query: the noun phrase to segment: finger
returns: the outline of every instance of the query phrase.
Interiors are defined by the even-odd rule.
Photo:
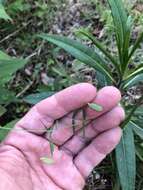
[[[61,149],[68,151],[74,156],[75,155],[80,151],[94,138],[101,133],[108,130],[116,127],[120,125],[120,123],[124,120],[125,116],[125,113],[122,107],[118,106],[100,117],[98,118],[90,124],[83,130],[85,131],[81,130],[77,131],[77,133],[68,141],[63,145],[62,144]],[[84,131],[84,135],[83,133]]]
[[[99,164],[116,146],[119,142],[121,137],[121,130],[118,126],[117,128],[111,129],[101,134],[95,139],[94,139],[90,145],[81,151],[75,159],[74,162],[76,166],[77,167],[84,178],[88,177],[88,176],[95,166]]]
[[[68,113],[85,105],[90,102],[95,98],[96,94],[96,88],[90,84],[86,83],[79,83],[81,84],[74,85],[42,101],[32,108],[25,116],[25,117],[20,120],[17,125],[25,129],[35,133],[38,134],[42,134],[45,130],[45,125],[47,129],[48,128],[53,124],[54,120],[58,119],[62,117]]]
[[[87,116],[87,119],[93,119],[98,117],[107,112],[113,108],[119,103],[121,99],[121,95],[120,91],[116,88],[112,86],[109,86],[105,87],[100,90],[99,90],[97,95],[93,101],[92,103],[95,103],[101,106],[102,107],[102,111],[100,112],[94,110],[88,107],[87,108],[86,112]]]
[[[93,101],[94,102],[102,106],[103,107],[103,111],[99,112],[92,110],[87,105],[85,109],[86,115],[85,113],[86,117],[87,120],[99,117],[100,116],[114,108],[119,102],[121,98],[121,96],[120,91],[116,88],[111,86],[109,87],[105,87],[98,91],[97,95]],[[71,113],[66,117],[61,119],[57,124],[55,128],[53,128],[52,132],[49,138],[49,134],[47,134],[46,138],[50,140],[54,143],[58,145],[62,145],[63,144],[74,135],[73,126],[73,113]],[[83,113],[81,110],[76,116],[74,119],[75,131],[79,130],[83,125]]]

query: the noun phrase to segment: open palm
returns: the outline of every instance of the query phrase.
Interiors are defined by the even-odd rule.
[[[82,190],[85,184],[85,180],[95,166],[101,162],[105,158],[107,154],[113,150],[120,140],[121,134],[121,130],[118,126],[124,118],[124,111],[118,104],[121,97],[120,92],[114,87],[105,87],[98,92],[96,92],[96,88],[89,84],[85,83],[81,83],[68,88],[42,101],[32,108],[16,125],[14,129],[0,146],[0,179],[1,177],[0,189],[3,190],[7,189],[10,190],[76,190]],[[54,151],[52,156],[53,162],[52,164],[47,164],[42,161],[41,158],[46,157],[51,157],[50,141],[55,144]],[[103,107],[103,111],[98,112],[89,108],[88,103],[91,102],[95,102]],[[92,121],[87,124],[84,120],[86,115],[86,121]],[[84,115],[82,109],[82,108],[84,108]],[[80,130],[84,125],[84,129]],[[49,136],[49,128],[51,132]]]

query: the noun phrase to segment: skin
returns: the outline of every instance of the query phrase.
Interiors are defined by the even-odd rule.
[[[119,142],[121,137],[121,129],[118,127],[125,117],[124,110],[119,105],[121,97],[119,90],[112,86],[106,87],[97,92],[95,87],[90,84],[82,83],[70,87],[58,93],[57,94],[42,101],[32,108],[17,124],[0,146],[0,177],[1,181],[0,186],[1,190],[51,190],[82,190],[86,179],[94,167],[102,161],[116,146]],[[44,157],[51,157],[50,145],[49,141],[55,144],[55,146],[52,159],[54,160],[54,164],[46,164],[39,158]],[[83,113],[80,108],[84,107],[87,121],[92,119],[92,122],[87,125],[85,129],[85,135],[84,137],[82,128],[83,124]],[[103,111],[99,112],[91,109],[87,106],[88,102],[93,103],[95,102],[103,107]],[[75,118],[75,132],[73,132],[72,125],[72,121],[73,111],[79,109],[79,110]],[[52,129],[50,136],[46,129]]]

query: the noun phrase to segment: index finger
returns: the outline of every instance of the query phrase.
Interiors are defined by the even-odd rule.
[[[53,96],[40,102],[37,106],[38,111],[42,114],[47,115],[55,119],[58,119],[62,117],[70,112],[74,110],[82,107],[93,100],[95,98],[96,94],[96,89],[93,85],[86,83],[79,83],[81,84],[74,85],[63,90],[59,92]]]

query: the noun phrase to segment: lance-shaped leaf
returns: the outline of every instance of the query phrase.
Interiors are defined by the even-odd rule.
[[[42,35],[38,35],[39,37],[52,43],[62,48],[73,56],[80,61],[92,67],[106,75],[110,80],[114,81],[112,74],[109,69],[107,64],[103,58],[98,54],[94,51],[94,49],[88,47],[75,40],[74,40],[64,37],[56,35],[40,34]]]
[[[122,0],[108,0],[108,2],[110,6],[111,10],[114,23],[116,36],[117,44],[119,52],[121,53],[121,51],[123,47],[125,37],[126,33],[126,31],[127,15],[124,7],[123,4]]]
[[[135,186],[136,168],[135,150],[134,139],[134,137],[132,127],[132,123],[129,122],[124,129],[122,137],[120,142],[116,149],[116,161],[119,175],[120,181],[122,188],[122,190],[135,190]]]
[[[124,5],[122,0],[114,0],[115,3],[118,10],[118,12],[120,16],[121,22],[122,20],[122,25],[124,33],[125,35],[126,31],[126,23],[128,18],[127,15]],[[112,1],[113,3],[113,0]]]
[[[118,64],[118,63],[114,58],[108,51],[109,50],[105,50],[107,49],[100,43],[102,42],[100,42],[90,33],[85,30],[81,30],[77,32],[80,34],[81,34],[86,37],[93,42],[93,43],[106,57],[107,58],[108,58],[118,71],[120,74],[120,68]]]
[[[129,63],[128,60],[129,62],[128,56],[129,58],[129,49],[131,36],[132,22],[132,18],[133,17],[129,16],[126,23],[126,31],[124,40],[123,49],[123,58],[122,71],[125,71]]]

